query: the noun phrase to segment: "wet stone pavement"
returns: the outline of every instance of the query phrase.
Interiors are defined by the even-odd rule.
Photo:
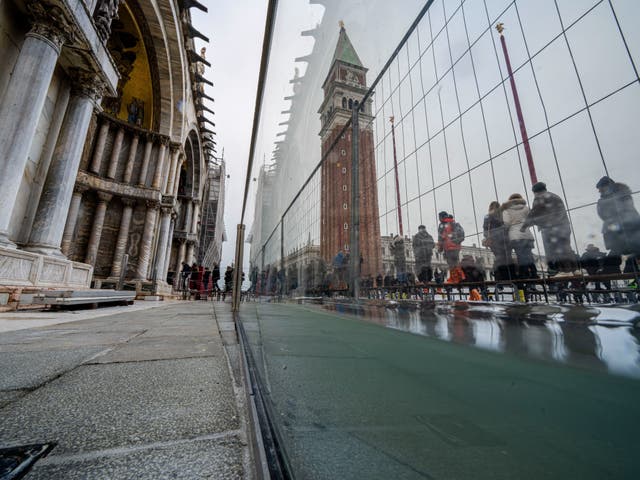
[[[236,479],[253,478],[247,439],[244,392],[239,366],[239,354],[235,331],[216,319],[212,302],[181,302],[149,310],[128,312],[110,316],[0,334],[0,447],[52,442],[57,445],[46,458],[39,460],[27,479],[116,479],[121,478],[154,479],[166,478],[185,479],[212,478]]]

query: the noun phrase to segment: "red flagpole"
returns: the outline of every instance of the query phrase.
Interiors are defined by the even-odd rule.
[[[500,39],[505,59],[511,87],[514,99],[521,134],[532,185],[538,182],[535,167],[533,160],[528,137],[517,90],[510,61],[505,39],[502,33],[504,28],[503,23],[497,23],[496,28],[500,35]]]
[[[390,117],[392,137],[393,146],[394,164],[395,178],[397,202],[398,218],[399,224],[399,235],[403,238],[403,227],[401,207],[401,201],[399,188],[399,184],[398,167],[396,149],[395,135],[394,124],[394,117],[392,116]]]

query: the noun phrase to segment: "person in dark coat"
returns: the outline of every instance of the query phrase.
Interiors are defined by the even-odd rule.
[[[599,248],[592,244],[588,244],[580,259],[581,266],[587,271],[588,275],[595,275],[604,273],[603,267],[603,263],[606,257],[605,253],[600,251]],[[611,281],[603,281],[605,288],[609,290],[611,289]],[[597,281],[595,283],[595,289],[598,290],[602,289],[601,282]],[[596,294],[593,294],[594,299],[596,300],[600,297]],[[588,285],[588,283],[584,286]]]
[[[395,235],[392,240],[389,247],[392,254],[394,258],[394,263],[396,274],[397,279],[400,284],[404,284],[407,282],[406,261],[405,244],[404,239],[399,235]]]
[[[512,262],[510,252],[508,232],[503,220],[499,202],[494,201],[489,204],[489,212],[484,216],[483,231],[484,236],[483,245],[489,248],[492,252],[494,256],[494,276],[496,280],[502,280],[509,279],[508,267]]]
[[[226,269],[224,276],[225,288],[225,292],[229,292],[232,290],[233,284],[233,267],[229,265]]]
[[[464,276],[463,272],[459,267],[459,256],[461,245],[465,237],[464,231],[459,223],[455,221],[453,216],[444,211],[439,212],[440,223],[438,229],[438,240],[437,247],[439,252],[443,252],[450,272],[450,277],[447,283],[458,283],[464,280]]]
[[[547,262],[551,270],[557,270],[566,274],[571,274],[577,268],[576,261],[577,256],[571,246],[571,227],[563,200],[557,194],[547,191],[545,182],[537,182],[532,188],[534,199],[531,209],[522,227],[522,230],[534,225],[538,226],[543,240]]]
[[[483,272],[479,269],[473,256],[471,255],[463,255],[462,260],[461,258],[460,266],[464,272],[466,282],[475,283],[479,283],[484,281],[484,277]]]
[[[188,280],[191,273],[191,268],[188,263],[184,262],[182,263],[181,278],[181,288],[182,290],[186,290],[188,285]]]
[[[624,271],[632,271],[637,257],[640,253],[640,215],[636,209],[631,195],[631,191],[627,185],[613,181],[610,177],[606,176],[600,179],[596,186],[601,194],[597,204],[597,214],[603,221],[602,231],[606,249],[610,249],[610,256],[615,257],[623,255],[630,255],[631,259],[627,261]]]
[[[211,275],[211,270],[207,267],[205,267],[203,277],[203,288],[205,292],[209,292],[209,287]]]
[[[420,225],[418,228],[418,232],[413,236],[412,244],[415,260],[415,270],[416,270],[419,282],[424,283],[431,281],[432,275],[431,263],[433,251],[435,244],[433,237],[428,233],[424,225]]]

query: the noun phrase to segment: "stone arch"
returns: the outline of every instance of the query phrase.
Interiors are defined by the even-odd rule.
[[[179,185],[179,195],[192,198],[199,198],[201,185],[202,159],[200,141],[197,132],[192,129],[189,133],[185,141],[184,146],[185,159],[180,172]]]
[[[181,48],[182,42],[180,20],[180,15],[176,8],[174,3],[169,0],[161,0],[157,2],[139,2],[135,0],[127,0],[126,3],[135,14],[141,27],[145,44],[149,53],[149,63],[155,71],[152,76],[153,88],[156,93],[157,113],[154,117],[154,124],[152,129],[157,132],[174,138],[180,136],[185,102],[185,79],[184,74],[188,68],[184,65],[185,59]],[[176,68],[176,63],[181,63],[180,68]]]

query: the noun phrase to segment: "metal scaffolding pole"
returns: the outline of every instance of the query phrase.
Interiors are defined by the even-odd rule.
[[[236,250],[235,261],[233,276],[232,305],[232,312],[238,312],[239,310],[241,295],[243,262],[243,252],[244,242],[245,224],[237,224]]]
[[[355,104],[352,113],[352,133],[351,137],[352,143],[352,158],[351,187],[351,221],[350,244],[350,284],[353,297],[356,301],[359,299],[360,275],[360,259],[359,236],[359,223],[360,219],[359,204],[360,193],[359,190],[359,106]]]
[[[531,181],[532,185],[538,182],[535,167],[533,160],[526,128],[515,81],[507,48],[505,39],[503,33],[504,27],[503,23],[497,23],[496,28],[500,35],[500,39],[509,77],[511,87],[512,91],[521,134],[529,171]]]

